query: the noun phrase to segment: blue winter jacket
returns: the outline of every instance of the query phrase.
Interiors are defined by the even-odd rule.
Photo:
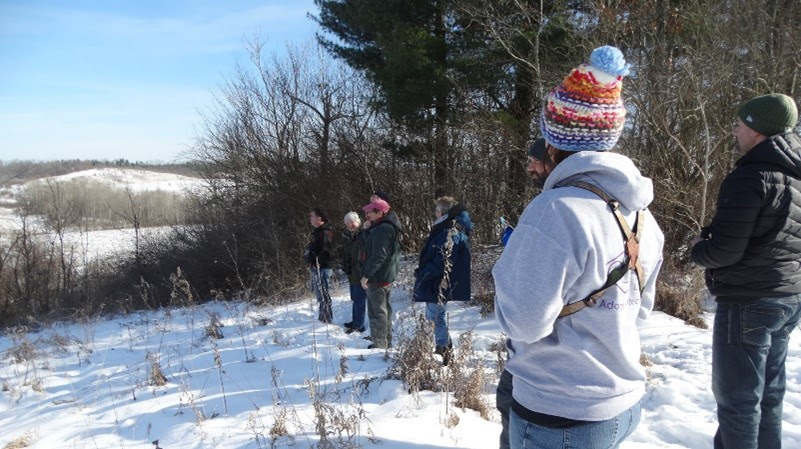
[[[452,235],[453,246],[450,258],[452,264],[447,285],[442,289],[443,301],[466,301],[470,299],[471,293],[470,275],[471,269],[471,257],[468,237],[474,226],[464,206],[457,204],[451,210],[444,220],[437,223],[433,226],[427,239],[421,251],[415,280],[414,301],[419,302],[438,302],[440,288],[444,274],[445,264],[445,245],[447,237],[450,231],[454,231]]]

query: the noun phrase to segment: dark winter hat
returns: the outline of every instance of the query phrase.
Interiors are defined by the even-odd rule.
[[[544,138],[538,138],[531,144],[526,155],[535,158],[539,160],[544,160],[545,150],[546,152],[546,144]]]
[[[389,198],[387,193],[383,191],[376,191],[372,194],[387,202],[389,202]]]
[[[739,108],[737,115],[748,127],[766,136],[771,136],[785,131],[794,127],[798,119],[798,112],[797,107],[793,99],[786,95],[782,94],[768,94],[751,99]]]

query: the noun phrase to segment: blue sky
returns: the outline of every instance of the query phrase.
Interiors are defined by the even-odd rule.
[[[131,161],[172,161],[182,158],[190,148],[199,128],[200,113],[212,107],[213,92],[233,73],[236,60],[246,62],[245,41],[257,35],[266,42],[268,52],[283,53],[287,43],[299,44],[313,41],[316,24],[307,17],[307,12],[317,14],[312,0],[80,0],[76,1],[0,0],[0,160],[110,159],[125,158]]]

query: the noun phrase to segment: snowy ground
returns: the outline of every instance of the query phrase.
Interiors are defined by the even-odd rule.
[[[52,181],[57,182],[74,181],[92,181],[106,184],[110,187],[123,190],[127,188],[135,192],[160,190],[170,192],[179,193],[198,188],[204,181],[200,179],[176,174],[134,169],[114,168],[100,168],[74,172],[63,175],[45,178],[27,183]]]
[[[68,252],[73,251],[80,262],[116,256],[122,253],[130,252],[135,245],[136,234],[134,229],[114,229],[110,230],[81,231],[73,230],[64,233],[65,246]],[[13,237],[15,231],[21,228],[20,218],[12,209],[0,207],[0,241],[9,242]],[[154,238],[169,232],[169,227],[140,228],[139,233],[140,239]],[[34,221],[32,225],[33,233],[37,238],[57,244],[56,236],[47,232],[40,224]]]
[[[64,175],[36,180],[21,185],[7,186],[0,186],[0,240],[11,238],[15,231],[22,227],[21,220],[14,210],[14,194],[29,184],[49,180],[57,182],[63,182],[71,180],[100,182],[106,184],[112,189],[129,189],[135,192],[162,190],[179,194],[194,190],[198,191],[204,182],[200,179],[175,174],[133,169],[102,168],[75,172]],[[81,260],[85,256],[87,260],[109,257],[134,247],[135,234],[133,229],[82,231],[74,230],[65,233],[65,244],[73,249]],[[52,239],[35,216],[28,223],[34,233],[44,239]],[[150,238],[164,233],[169,228],[141,228],[139,238]]]
[[[445,393],[408,394],[401,381],[385,379],[395,353],[366,349],[369,343],[356,334],[346,335],[341,327],[316,323],[310,300],[271,307],[258,307],[240,302],[213,302],[194,307],[146,312],[76,324],[58,324],[36,333],[19,333],[0,336],[0,383],[0,447],[23,440],[36,449],[69,448],[211,448],[316,447],[315,412],[309,390],[324,399],[328,420],[329,431],[333,435],[338,421],[345,436],[344,423],[359,423],[350,446],[334,439],[335,447],[373,447],[409,449],[495,448],[500,427],[497,411],[486,421],[476,411],[453,409],[453,400]],[[644,350],[651,362],[642,423],[622,448],[709,448],[715,428],[715,405],[710,389],[711,331],[694,328],[664,314],[655,312],[642,331]],[[503,339],[493,318],[480,318],[477,307],[450,306],[451,335],[473,330],[475,355],[492,374],[496,356],[491,347]],[[787,364],[787,394],[784,413],[784,448],[801,447],[801,332],[795,330]],[[410,305],[408,291],[397,288],[392,297],[398,333],[407,330],[420,305]],[[335,322],[348,321],[351,305],[341,286],[334,300]],[[205,336],[207,324],[218,314],[224,338],[214,340]],[[271,439],[270,430],[283,414],[289,435]],[[148,385],[156,361],[167,380],[164,386]],[[485,400],[494,405],[494,374],[485,384]],[[454,413],[459,419],[456,425],[449,417]]]

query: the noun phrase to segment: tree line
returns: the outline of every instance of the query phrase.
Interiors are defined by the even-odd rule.
[[[316,0],[317,44],[290,48],[283,56],[266,54],[259,40],[249,42],[250,59],[238,65],[218,92],[216,103],[202,117],[202,127],[190,158],[207,182],[204,195],[191,200],[186,214],[193,226],[176,229],[167,241],[142,249],[131,278],[152,287],[159,302],[168,303],[172,289],[168,276],[178,268],[201,297],[215,294],[272,297],[303,280],[302,249],[308,237],[307,211],[323,206],[333,218],[364,204],[371,191],[387,191],[405,229],[402,242],[406,251],[416,251],[428,231],[434,198],[447,193],[467,206],[475,222],[474,244],[497,244],[502,216],[514,222],[536,191],[526,180],[524,169],[526,143],[536,136],[542,97],[599,45],[616,45],[634,68],[622,85],[627,110],[626,129],[615,150],[628,155],[655,184],[653,211],[665,233],[665,260],[656,302],[659,309],[690,318],[699,311],[700,271],[689,265],[687,242],[713,214],[715,191],[735,160],[730,126],[738,104],[760,93],[781,92],[801,101],[801,1],[797,0],[642,0],[597,1],[473,0]]]
[[[291,49],[286,56],[265,55],[258,41],[251,44],[251,65],[239,66],[222,91],[215,109],[205,117],[205,130],[195,150],[213,190],[205,218],[212,214],[240,248],[252,248],[257,252],[237,266],[268,267],[276,274],[297,270],[296,255],[308,232],[303,211],[311,205],[327,208],[335,218],[361,205],[369,191],[387,190],[405,226],[405,249],[416,250],[425,234],[434,197],[447,192],[468,206],[477,224],[475,242],[497,243],[501,215],[514,221],[536,191],[527,184],[523,168],[526,143],[536,136],[542,97],[597,46],[608,44],[620,47],[634,70],[624,81],[623,97],[629,112],[625,132],[616,149],[634,159],[645,175],[654,179],[656,199],[652,208],[666,234],[666,264],[660,288],[660,307],[685,316],[697,312],[700,275],[687,261],[687,242],[711,216],[717,187],[736,159],[730,125],[738,104],[756,95],[776,91],[801,99],[801,1],[703,1],[699,0],[569,1],[390,0],[383,2],[317,0],[318,46]]]

